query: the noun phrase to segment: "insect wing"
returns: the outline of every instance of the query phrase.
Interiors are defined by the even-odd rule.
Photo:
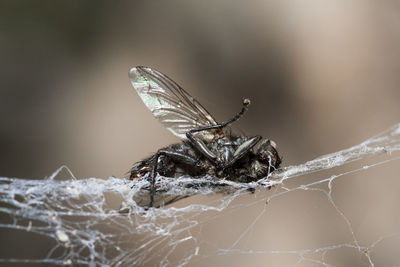
[[[146,67],[135,67],[130,70],[129,76],[132,84],[146,106],[150,109],[153,114],[168,130],[181,139],[186,139],[186,134],[189,130],[201,127],[214,125],[218,124],[215,120],[203,106],[176,83],[165,75],[153,69]],[[211,138],[211,133],[203,132],[204,138]]]

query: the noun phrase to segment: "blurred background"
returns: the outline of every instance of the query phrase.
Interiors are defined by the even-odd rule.
[[[359,143],[398,122],[400,107],[400,1],[313,1],[309,0],[293,1],[179,1],[81,1],[77,2],[47,1],[2,1],[0,9],[0,176],[39,179],[46,177],[63,164],[67,165],[77,177],[95,177],[124,176],[133,163],[178,140],[162,127],[142,103],[130,84],[128,72],[131,67],[141,65],[155,68],[168,75],[202,103],[219,122],[230,118],[240,109],[242,97],[251,98],[252,105],[246,115],[233,128],[248,135],[263,135],[275,141],[283,158],[283,166],[298,164],[324,154],[340,150]]]
[[[400,77],[400,5],[398,1],[334,1],[324,2],[304,0],[298,1],[169,1],[162,3],[151,3],[147,1],[45,2],[40,3],[5,1],[1,3],[0,60],[0,176],[42,179],[64,163],[79,177],[95,177],[124,176],[133,163],[151,154],[161,147],[179,141],[162,127],[140,101],[128,79],[129,68],[138,65],[150,66],[167,74],[194,96],[220,121],[228,119],[240,109],[243,96],[252,99],[252,105],[245,117],[236,125],[236,129],[250,135],[260,134],[275,140],[284,159],[284,165],[295,164],[322,154],[348,147],[373,135],[398,121],[400,92],[398,88]]]

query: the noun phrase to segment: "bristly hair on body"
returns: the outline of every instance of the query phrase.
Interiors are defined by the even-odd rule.
[[[144,103],[158,120],[172,133],[183,141],[158,150],[156,154],[134,164],[130,172],[130,179],[142,179],[146,177],[151,182],[149,207],[158,206],[154,201],[157,190],[155,184],[156,174],[167,177],[178,177],[184,175],[195,177],[207,175],[244,183],[255,181],[266,177],[273,171],[279,168],[281,161],[274,142],[260,136],[248,137],[244,135],[233,135],[228,126],[242,117],[250,104],[250,99],[243,99],[242,108],[233,118],[223,123],[218,123],[213,117],[199,102],[172,80],[165,75],[153,69],[146,67],[136,67],[131,69],[129,75],[134,88]]]

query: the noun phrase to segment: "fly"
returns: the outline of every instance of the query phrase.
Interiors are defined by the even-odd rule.
[[[154,197],[157,193],[155,184],[157,174],[167,177],[178,177],[184,175],[195,177],[207,175],[239,182],[252,182],[268,176],[271,172],[279,168],[281,161],[274,142],[258,135],[250,137],[232,134],[225,129],[244,115],[250,104],[250,100],[245,98],[242,102],[242,108],[234,117],[224,123],[218,123],[208,111],[195,99],[175,82],[159,71],[147,67],[139,66],[131,69],[129,74],[132,85],[144,103],[158,120],[173,134],[182,140],[182,143],[173,144],[158,150],[155,154],[133,165],[130,172],[130,179],[141,179],[147,175],[150,182],[150,207],[154,206]]]

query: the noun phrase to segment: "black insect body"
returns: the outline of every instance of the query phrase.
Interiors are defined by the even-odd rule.
[[[157,173],[166,177],[178,177],[185,174],[195,177],[209,175],[239,182],[247,182],[256,181],[267,176],[279,167],[281,161],[274,142],[259,136],[250,137],[233,135],[223,129],[239,119],[246,112],[251,100],[244,99],[241,111],[230,120],[219,125],[204,107],[177,84],[165,75],[153,69],[145,67],[135,67],[130,70],[130,78],[133,86],[145,104],[152,112],[155,117],[170,131],[183,141],[161,149],[154,155],[135,164],[132,168],[130,174],[130,179],[142,179],[148,172],[151,185],[149,207],[153,206],[155,192],[155,180]]]

